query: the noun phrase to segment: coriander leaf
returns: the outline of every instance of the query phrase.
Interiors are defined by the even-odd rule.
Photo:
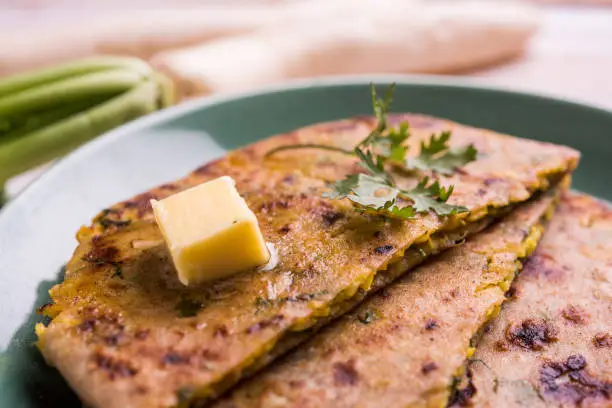
[[[395,82],[389,86],[385,95],[384,99],[378,98],[374,85],[370,84],[371,91],[372,105],[373,110],[377,121],[377,126],[373,132],[370,135],[373,133],[382,133],[386,129],[387,125],[387,120],[386,116],[389,108],[391,104],[393,95],[395,88]]]
[[[468,211],[466,207],[451,205],[446,203],[453,191],[453,187],[445,188],[441,186],[437,180],[428,185],[430,179],[425,176],[416,187],[410,190],[403,190],[399,192],[400,195],[413,201],[413,207],[416,212],[425,212],[432,210],[439,215],[449,215]]]
[[[406,153],[408,149],[407,147],[402,145],[410,136],[409,131],[409,124],[406,122],[400,123],[400,124],[398,129],[390,129],[386,139],[389,141],[388,147],[387,148],[388,150],[384,152],[385,156],[393,161],[402,162],[405,158]]]
[[[421,142],[421,156],[431,157],[449,148],[448,143],[451,135],[451,131],[443,131],[437,139],[435,133],[430,136],[429,146],[425,142]]]
[[[352,174],[343,179],[330,184],[331,191],[323,193],[323,198],[337,199],[341,199],[345,198],[352,193],[353,189],[357,187],[359,183],[359,176],[362,174]]]
[[[379,156],[374,157],[371,151],[364,152],[360,148],[356,148],[355,152],[357,156],[360,160],[360,165],[373,176],[379,179],[385,183],[391,186],[391,179],[389,174],[385,170],[383,161],[381,157]]]
[[[361,173],[349,175],[343,180],[334,183],[330,186],[333,191],[324,193],[323,197],[337,199],[347,198],[357,205],[357,210],[365,212],[372,211],[383,213],[396,218],[407,219],[413,217],[416,213],[413,208],[409,206],[402,208],[397,205],[398,190],[390,185],[386,180],[370,175]]]
[[[323,197],[337,199],[347,198],[357,204],[367,207],[375,207],[373,208],[383,207],[389,202],[394,202],[397,195],[397,190],[389,186],[386,181],[370,175],[361,173],[357,174],[352,174],[348,176],[343,180],[337,181],[330,186],[333,191],[324,193]],[[383,195],[379,193],[386,191]]]
[[[442,174],[452,174],[453,171],[460,167],[477,159],[478,153],[477,149],[471,144],[464,147],[457,147],[449,149],[449,151],[437,160],[432,163],[432,170],[433,170]]]
[[[358,174],[358,183],[353,189],[353,194],[346,197],[352,201],[365,207],[382,208],[393,205],[397,196],[398,191],[390,186],[382,180],[378,178],[363,174]]]
[[[471,144],[465,147],[458,147],[450,148],[448,144],[451,134],[449,131],[441,133],[438,138],[434,133],[430,138],[429,143],[421,142],[421,151],[418,157],[412,158],[406,160],[406,167],[410,169],[429,170],[446,175],[450,175],[458,168],[472,161],[476,160],[478,151]]]
[[[414,208],[415,207],[409,206],[408,206],[401,208],[397,206],[393,206],[392,208],[388,209],[389,213],[396,218],[407,219],[413,218],[416,214],[417,213]]]
[[[401,162],[404,160],[407,147],[401,145],[410,137],[408,123],[401,123],[398,129],[391,129],[387,131],[387,113],[391,103],[395,85],[395,83],[388,88],[385,98],[381,99],[377,97],[375,87],[371,84],[372,100],[372,104],[377,122],[376,126],[365,139],[364,139],[356,146],[355,150],[371,149],[378,155],[383,158]]]
[[[397,129],[393,128],[388,130],[387,135],[382,135],[371,144],[375,152],[382,158],[401,163],[405,160],[405,157],[408,147],[402,144],[410,137],[408,123],[402,122]]]

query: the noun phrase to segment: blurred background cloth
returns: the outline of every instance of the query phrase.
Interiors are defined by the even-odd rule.
[[[439,73],[469,76],[513,88],[543,92],[593,103],[612,108],[612,13],[612,7],[575,5],[585,0],[539,0],[528,2],[532,7],[518,5],[511,1],[487,0],[464,2],[460,0],[389,0],[385,1],[349,0],[241,1],[145,0],[3,0],[0,12],[0,76],[30,68],[97,53],[129,54],[148,59],[175,78],[185,96],[218,91],[237,90],[290,78],[342,73]],[[612,5],[612,0],[593,0],[589,3]]]
[[[518,90],[535,91],[612,108],[612,0],[536,0],[523,3],[497,0],[298,0],[241,1],[149,0],[4,0],[0,6],[0,76],[99,53],[132,55],[146,59],[174,80],[183,99],[218,92],[237,91],[290,79],[329,75],[391,73],[429,73],[464,76],[481,82]],[[17,191],[39,172],[33,172],[8,184],[9,193]]]

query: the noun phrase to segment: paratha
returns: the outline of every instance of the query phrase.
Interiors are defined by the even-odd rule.
[[[311,408],[444,406],[452,389],[453,379],[471,351],[470,339],[499,309],[511,281],[521,268],[521,260],[535,248],[542,233],[544,220],[553,208],[554,194],[548,194],[519,207],[501,221],[467,240],[465,244],[451,249],[405,275],[326,328],[312,340],[271,368],[242,385],[213,407],[218,408],[294,407]]]
[[[612,208],[588,195],[568,194],[562,201],[539,247],[526,264],[523,272],[512,288],[512,297],[504,306],[498,317],[493,320],[479,343],[463,384],[456,396],[454,404],[481,407],[612,407]]]
[[[407,271],[388,267],[402,259],[407,248],[415,249],[405,264],[412,267],[430,255],[455,244],[541,190],[545,190],[575,168],[579,153],[569,148],[520,139],[421,115],[390,115],[389,125],[408,120],[412,128],[411,144],[416,145],[433,132],[452,130],[452,146],[476,145],[480,156],[451,176],[435,176],[443,185],[456,187],[448,203],[466,206],[470,212],[444,218],[428,212],[406,222],[357,212],[348,201],[321,198],[329,182],[360,170],[354,157],[320,150],[288,150],[266,158],[266,153],[276,146],[297,143],[323,143],[350,149],[374,128],[376,120],[368,117],[314,125],[250,145],[202,167],[184,179],[167,184],[105,210],[77,234],[79,245],[67,266],[65,281],[50,291],[54,303],[43,309],[53,319],[47,328],[39,326],[39,346],[47,361],[56,366],[84,401],[94,407],[149,407],[186,406],[194,401],[212,398],[312,334],[314,330],[360,301],[369,290],[378,271],[389,276]],[[202,287],[183,287],[179,282],[150,210],[150,201],[222,175],[232,175],[242,196],[256,215],[266,240],[276,247],[280,261],[275,268],[264,273],[254,270]],[[416,184],[417,176],[397,167],[392,173],[398,185],[407,188]]]

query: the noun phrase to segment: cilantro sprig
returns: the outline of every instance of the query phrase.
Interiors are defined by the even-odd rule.
[[[392,97],[396,84],[392,84],[388,89],[383,99],[377,97],[375,86],[371,85],[371,92],[372,104],[377,124],[376,126],[354,149],[355,154],[360,158],[360,151],[362,154],[366,148],[377,154],[383,160],[387,159],[401,163],[404,159],[409,147],[402,144],[410,137],[409,130],[409,124],[406,122],[401,123],[397,129],[394,128],[388,129],[387,120],[387,113],[390,107],[392,101]]]
[[[430,181],[429,177],[423,177],[414,188],[406,190],[398,187],[390,173],[385,170],[385,163],[391,163],[402,166],[409,170],[430,170],[436,173],[451,174],[459,167],[476,159],[477,151],[472,145],[462,148],[450,148],[448,142],[451,136],[450,132],[442,132],[439,137],[432,135],[428,143],[422,142],[419,156],[412,158],[405,158],[409,147],[404,144],[410,138],[409,123],[403,122],[396,128],[388,128],[387,113],[390,107],[395,84],[389,87],[383,99],[379,98],[373,85],[371,87],[372,104],[377,124],[369,134],[351,150],[327,145],[311,144],[287,145],[278,147],[268,152],[266,156],[285,150],[303,148],[318,148],[355,156],[359,159],[359,165],[363,168],[363,172],[348,175],[343,179],[330,184],[330,191],[324,193],[323,197],[334,199],[347,199],[354,203],[358,211],[377,213],[395,218],[406,219],[412,218],[418,213],[432,211],[439,215],[450,215],[467,211],[465,207],[452,205],[447,203],[453,191],[453,185],[447,188],[440,185],[438,180]]]
[[[478,153],[474,146],[471,144],[465,147],[458,147],[452,148],[447,144],[451,136],[451,131],[444,131],[437,139],[435,134],[431,135],[429,143],[421,142],[421,150],[419,156],[407,159],[405,164],[408,169],[429,170],[446,175],[451,175],[458,168],[472,161],[476,160]]]

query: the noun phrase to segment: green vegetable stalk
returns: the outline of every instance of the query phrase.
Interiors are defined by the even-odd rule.
[[[55,82],[63,79],[72,78],[92,73],[117,69],[124,69],[140,73],[145,76],[151,74],[152,68],[145,62],[136,58],[122,57],[103,56],[84,59],[69,63],[40,70],[33,71],[15,75],[5,79],[0,79],[0,95],[6,95],[15,93],[26,89],[30,89],[41,85]]]
[[[0,189],[7,179],[28,169],[65,154],[87,141],[111,129],[138,117],[170,105],[174,102],[173,86],[169,79],[155,72],[144,61],[126,57],[97,57],[0,80]]]

